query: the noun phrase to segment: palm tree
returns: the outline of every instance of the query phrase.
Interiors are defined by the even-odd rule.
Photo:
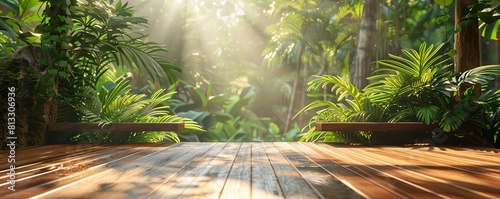
[[[355,18],[355,6],[341,6],[336,3],[329,1],[300,1],[296,2],[284,1],[276,1],[271,12],[274,16],[281,16],[280,20],[277,24],[269,26],[266,32],[272,37],[264,53],[265,59],[270,67],[294,67],[294,76],[292,90],[286,115],[285,126],[283,133],[288,131],[291,127],[293,115],[296,111],[296,105],[303,106],[305,103],[305,93],[301,93],[310,73],[322,74],[327,72],[330,66],[335,66],[332,62],[337,60],[339,64],[336,68],[339,74],[345,64],[345,60],[350,61],[350,55],[343,56],[338,53],[343,48],[351,43],[354,39],[350,36],[348,32],[342,32],[338,30],[352,30],[349,26],[345,26],[349,17]],[[302,123],[300,117],[298,123]],[[337,14],[331,15],[337,11]]]
[[[376,18],[379,5],[379,0],[370,0],[365,2],[363,8],[363,13],[360,27],[359,32],[358,41],[356,49],[356,57],[353,70],[352,68],[352,79],[353,83],[357,88],[361,89],[365,87],[369,82],[365,79],[371,71],[372,54],[373,38],[375,35],[377,18]]]

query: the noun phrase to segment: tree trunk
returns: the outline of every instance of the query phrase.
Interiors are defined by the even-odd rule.
[[[27,46],[17,51],[12,57],[0,63],[0,74],[3,74],[0,78],[0,85],[6,85],[5,89],[10,88],[14,88],[13,94],[9,100],[16,103],[8,106],[16,106],[11,108],[9,117],[15,117],[15,127],[14,134],[4,134],[0,135],[2,146],[3,149],[11,141],[15,141],[17,149],[29,146],[45,145],[45,134],[47,123],[56,121],[57,107],[56,100],[52,97],[48,96],[44,90],[39,80],[43,72],[39,70],[38,48],[34,48]],[[0,123],[1,129],[7,129],[7,114],[5,114]],[[7,98],[0,100],[3,109],[7,110]],[[7,139],[8,136],[16,139]]]
[[[500,89],[500,77],[497,76],[495,79],[494,89]],[[496,48],[495,52],[496,50],[496,55],[500,54],[500,41],[496,42],[495,43]],[[500,57],[496,57],[496,63],[500,63]],[[500,145],[500,142],[498,142],[499,143]]]
[[[302,61],[302,57],[304,49],[305,48],[303,44],[300,45],[302,45],[298,54],[297,65],[296,70],[296,74],[293,86],[292,93],[288,110],[286,122],[284,131],[282,132],[282,136],[283,135],[288,132],[291,128],[291,126],[293,115],[294,110],[298,91],[298,86],[301,81],[300,74],[302,70],[303,65]]]
[[[362,18],[359,33],[354,68],[351,75],[353,84],[360,90],[364,88],[368,83],[367,78],[371,71],[371,62],[373,42],[373,36],[375,35],[376,27],[376,15],[378,8],[379,4],[379,0],[367,0],[364,4]]]
[[[455,71],[459,72],[463,72],[480,66],[480,44],[479,40],[478,19],[472,19],[472,23],[464,27],[461,27],[461,30],[458,34],[455,35],[455,40],[454,47],[455,45],[456,54],[454,59],[455,65]],[[477,0],[455,0],[455,28],[460,27],[461,19],[471,12],[468,6],[474,4],[478,2]],[[459,93],[457,97],[461,95],[464,90],[472,85],[465,85],[459,89]]]
[[[306,81],[307,83],[308,81],[308,66],[307,64],[303,66],[304,75],[301,82],[300,83],[300,87],[298,88],[300,92],[301,98],[299,107],[305,107],[306,105],[306,89],[304,89]],[[304,115],[305,114],[300,114],[299,116],[298,114],[297,122],[299,125],[303,125]]]

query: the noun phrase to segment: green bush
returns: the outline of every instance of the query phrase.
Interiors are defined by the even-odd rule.
[[[332,100],[317,100],[304,107],[302,112],[319,108],[316,115],[312,117],[308,125],[303,129],[308,131],[300,140],[307,141],[323,141],[346,142],[353,140],[369,143],[374,135],[370,132],[345,133],[337,132],[323,132],[315,131],[314,122],[356,122],[381,121],[386,122],[421,121],[429,124],[436,123],[446,132],[456,131],[465,122],[473,122],[482,128],[478,133],[492,143],[499,143],[495,138],[498,134],[498,112],[500,104],[500,91],[492,91],[487,89],[488,84],[496,75],[500,75],[500,66],[496,65],[482,66],[462,73],[452,72],[449,61],[454,52],[440,53],[443,45],[435,46],[423,43],[418,50],[402,50],[405,57],[390,55],[391,59],[378,61],[383,67],[375,72],[369,79],[373,82],[361,91],[352,85],[346,78],[327,75],[319,77],[309,83],[308,91],[314,91],[320,88],[330,87],[332,93],[327,96]],[[480,95],[476,95],[476,87],[482,91]]]

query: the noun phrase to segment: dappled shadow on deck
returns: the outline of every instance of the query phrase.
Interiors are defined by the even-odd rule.
[[[296,197],[311,198],[361,198],[366,197],[389,198],[422,198],[427,197],[478,198],[500,198],[500,190],[492,182],[500,182],[500,161],[498,151],[493,150],[452,147],[430,147],[426,146],[398,147],[377,146],[373,147],[337,145],[313,143],[254,142],[256,143],[181,143],[175,144],[143,145],[89,146],[46,146],[18,151],[18,160],[23,164],[16,164],[17,170],[16,192],[8,191],[6,183],[0,185],[0,194],[6,198],[24,198],[37,196],[43,198],[233,198],[292,198]],[[5,181],[8,164],[0,164],[3,174],[0,180]],[[6,159],[8,154],[2,153],[0,157]]]

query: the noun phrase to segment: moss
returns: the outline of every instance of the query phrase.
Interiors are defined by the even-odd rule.
[[[0,85],[2,85],[2,96],[7,96],[8,88],[13,86],[15,89],[15,100],[16,104],[15,108],[16,120],[16,128],[17,144],[21,147],[43,144],[45,124],[43,118],[44,111],[43,110],[44,104],[48,97],[44,93],[42,88],[39,84],[39,78],[42,73],[29,65],[31,64],[26,60],[22,58],[5,58],[0,60]],[[2,114],[2,119],[0,122],[0,128],[5,129],[7,128],[7,114]],[[6,110],[7,106],[7,97],[0,97],[0,105],[1,109]],[[2,145],[5,149],[7,134],[0,134]]]

